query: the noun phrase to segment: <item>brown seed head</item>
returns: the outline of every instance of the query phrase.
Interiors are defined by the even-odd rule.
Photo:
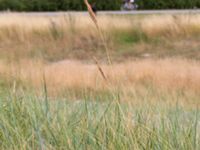
[[[95,13],[93,11],[91,6],[88,1],[89,0],[84,0],[85,3],[87,7],[87,9],[91,18],[95,24],[97,27],[98,25]]]

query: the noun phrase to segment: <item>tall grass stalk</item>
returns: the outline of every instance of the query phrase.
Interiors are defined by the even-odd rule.
[[[93,11],[90,4],[89,4],[88,0],[84,0],[85,3],[87,7],[88,13],[89,11],[90,16],[96,27],[98,31],[100,37],[104,45],[104,49],[105,48],[108,61],[109,64],[111,65],[112,64],[109,52],[109,49],[104,35],[103,32],[100,27],[98,23],[98,21],[96,15]]]

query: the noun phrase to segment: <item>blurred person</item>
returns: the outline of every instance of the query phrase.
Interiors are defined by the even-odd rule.
[[[123,4],[121,8],[123,10],[134,10],[138,8],[137,5],[136,3],[135,5],[135,0],[123,0]]]

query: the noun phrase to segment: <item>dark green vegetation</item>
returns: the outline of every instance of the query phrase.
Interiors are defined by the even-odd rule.
[[[188,9],[199,8],[200,6],[200,1],[198,0],[137,0],[138,6],[139,4],[140,9]]]
[[[0,0],[0,10],[6,10],[8,9],[14,11],[55,11],[74,10],[85,10],[86,8],[84,4],[84,0]],[[139,7],[139,9],[178,9],[195,8],[200,7],[200,1],[198,0],[166,0],[136,0],[136,2]],[[96,3],[96,6],[98,10],[120,10],[121,5],[123,0],[111,0],[113,1],[107,0],[90,0],[91,3]]]
[[[6,9],[21,11],[49,11],[68,10],[86,10],[85,3],[84,5],[84,0],[1,0],[0,3],[0,10],[8,10]],[[110,2],[110,0],[94,0],[90,3],[96,2],[96,5],[99,10],[116,10],[120,9],[121,5],[121,0],[112,0],[112,2]]]

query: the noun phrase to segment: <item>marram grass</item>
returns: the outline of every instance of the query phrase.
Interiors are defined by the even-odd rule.
[[[0,149],[23,149],[44,149],[48,150],[61,149],[82,150],[111,149],[116,150],[127,149],[142,150],[146,149],[163,150],[170,150],[174,149],[187,150],[199,149],[200,140],[199,137],[199,110],[195,108],[193,109],[185,109],[177,104],[175,107],[169,107],[158,104],[153,106],[145,105],[137,107],[127,103],[123,103],[118,100],[119,95],[113,95],[113,99],[108,100],[104,99],[104,102],[92,101],[87,97],[83,100],[79,101],[71,101],[63,99],[56,99],[55,101],[45,96],[44,97],[40,97],[33,95],[28,95],[23,92],[18,93],[11,93],[1,97],[0,104]]]

